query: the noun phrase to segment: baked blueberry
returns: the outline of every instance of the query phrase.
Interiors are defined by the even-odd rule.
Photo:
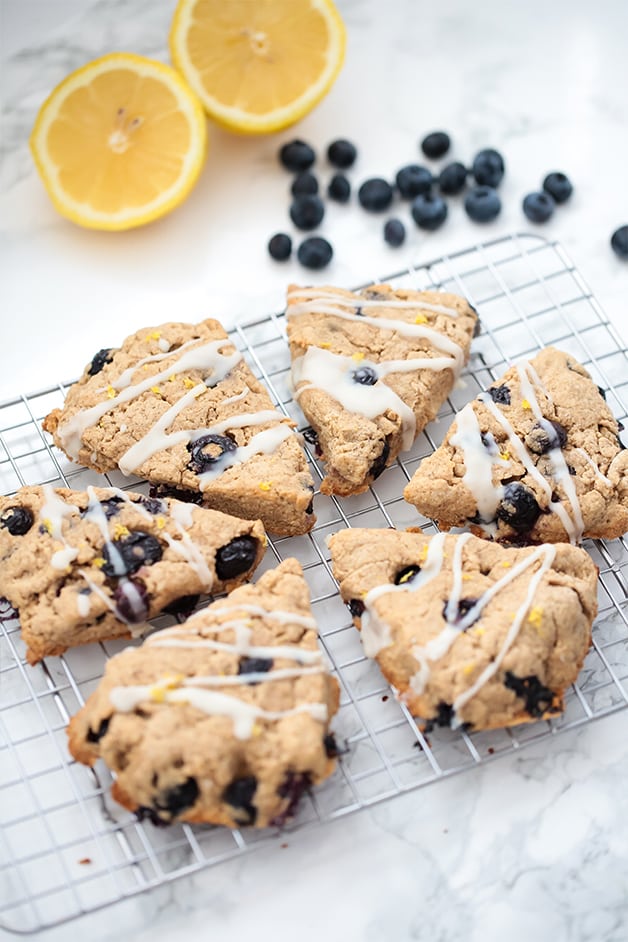
[[[552,197],[549,193],[542,191],[537,192],[533,192],[525,196],[522,205],[523,211],[526,217],[531,221],[537,223],[541,223],[545,222],[552,216],[555,207],[555,203]]]
[[[118,514],[120,510],[120,505],[124,503],[124,499],[116,495],[100,501],[101,508],[105,515],[106,519],[110,519]]]
[[[134,503],[138,503],[146,511],[154,515],[162,515],[167,513],[167,505],[161,499],[151,496],[147,497],[141,495]]]
[[[375,480],[382,474],[386,467],[386,465],[390,452],[390,447],[388,441],[384,440],[382,451],[380,455],[374,461],[369,470],[370,476]]]
[[[7,529],[12,536],[18,536],[25,535],[31,528],[34,522],[34,516],[31,510],[27,507],[16,505],[5,509],[0,517],[0,526]]]
[[[534,453],[539,455],[544,454],[552,448],[563,448],[567,441],[567,433],[564,427],[560,423],[547,420],[542,424],[537,424],[529,431],[525,437],[525,443],[528,449]]]
[[[511,395],[510,390],[507,385],[490,386],[487,391],[495,403],[502,405],[511,405]]]
[[[563,172],[550,172],[544,179],[542,184],[543,188],[554,200],[558,204],[564,203],[571,195],[573,191],[573,187],[568,177]]]
[[[268,658],[242,656],[239,660],[238,669],[238,674],[243,675],[251,673],[265,673],[271,670],[273,664],[273,660]]]
[[[101,348],[94,356],[90,364],[88,371],[88,375],[92,376],[98,374],[103,368],[106,363],[109,363],[113,361],[112,348]]]
[[[364,385],[375,385],[379,379],[374,369],[368,366],[365,366],[353,371],[351,375],[354,382]]]
[[[130,624],[142,624],[147,620],[149,609],[147,591],[144,583],[139,579],[121,579],[115,589],[113,595],[113,599],[117,615]]]
[[[326,755],[329,758],[336,758],[342,754],[342,753],[336,741],[334,734],[330,732],[324,736],[323,743]]]
[[[421,571],[421,567],[417,564],[410,565],[403,568],[395,574],[394,584],[397,585],[405,584],[412,581],[413,578]]]
[[[298,248],[297,255],[299,261],[304,267],[315,270],[319,270],[327,266],[333,257],[333,250],[331,244],[324,238],[315,236],[305,239]]]
[[[198,594],[181,596],[173,601],[163,608],[163,612],[170,614],[176,617],[179,616],[184,619],[190,616],[196,608],[200,598]]]
[[[613,250],[618,257],[622,259],[628,259],[628,225],[624,225],[615,230],[611,238],[610,243]]]
[[[443,701],[440,701],[437,707],[437,714],[435,718],[436,724],[440,727],[450,727],[453,717],[453,706]]]
[[[427,168],[420,165],[412,164],[403,167],[397,172],[395,180],[401,197],[404,199],[412,199],[417,196],[429,192],[433,183],[433,177],[431,171]]]
[[[102,556],[105,561],[101,569],[105,575],[112,578],[131,575],[144,565],[151,565],[160,560],[163,552],[160,542],[153,536],[143,531],[134,531],[127,536],[113,542],[105,544],[102,550]]]
[[[490,148],[481,150],[475,157],[472,166],[472,172],[477,184],[494,188],[498,186],[502,179],[505,171],[504,161],[502,155],[495,149]]]
[[[319,186],[317,177],[308,170],[297,175],[294,179],[291,185],[291,192],[293,196],[312,195],[318,194]]]
[[[257,809],[252,802],[254,796],[257,788],[257,780],[255,776],[251,775],[234,779],[225,789],[222,794],[223,801],[230,805],[239,812],[243,812],[244,819],[241,823],[246,825],[255,823],[257,816]]]
[[[482,223],[489,222],[496,218],[501,211],[501,200],[496,190],[490,186],[482,185],[473,188],[466,196],[464,202],[464,207],[467,214],[472,221]]]
[[[361,617],[365,609],[365,606],[363,601],[359,599],[352,599],[347,603],[350,612],[353,617]]]
[[[110,725],[111,717],[105,717],[100,723],[97,730],[93,730],[90,726],[88,730],[86,737],[87,742],[94,743],[98,743],[106,734]]]
[[[399,247],[404,243],[406,236],[406,230],[402,221],[396,218],[393,218],[386,221],[384,228],[384,239],[389,246],[393,247]]]
[[[162,484],[157,485],[151,485],[149,492],[151,498],[156,497],[167,497],[174,498],[183,502],[192,503],[197,505],[201,505],[203,500],[203,494],[198,491],[194,491],[183,488],[178,488]]]
[[[199,474],[206,470],[220,460],[224,454],[235,451],[237,447],[235,442],[230,437],[210,433],[199,438],[192,442],[188,443],[187,448],[191,455],[188,465],[189,469]]]
[[[318,226],[323,219],[325,210],[322,200],[317,195],[306,195],[296,197],[290,207],[290,216],[295,226],[299,229],[306,231],[312,230]]]
[[[461,163],[456,161],[444,167],[439,176],[438,182],[441,192],[447,195],[455,195],[461,192],[464,188],[466,183],[468,172],[467,168]]]
[[[254,563],[257,555],[258,541],[254,538],[249,536],[235,537],[230,542],[219,549],[216,554],[215,565],[217,575],[219,579],[225,581],[236,577],[249,570]]]
[[[271,237],[268,243],[268,252],[273,259],[279,261],[284,261],[290,258],[292,250],[292,241],[289,235],[285,233],[277,233]]]
[[[308,773],[302,773],[288,772],[284,781],[277,790],[277,793],[280,797],[289,799],[287,807],[271,821],[271,825],[278,827],[282,827],[295,814],[303,794],[310,786],[311,778]]]
[[[393,198],[393,189],[387,181],[381,178],[371,178],[362,183],[358,191],[358,199],[362,207],[371,212],[380,212],[389,208]]]
[[[280,161],[285,168],[292,172],[298,173],[309,169],[315,161],[315,153],[312,147],[300,139],[296,139],[285,144],[280,148],[279,155]]]
[[[454,618],[449,620],[454,623],[454,624],[462,619],[474,606],[478,602],[478,598],[461,598],[458,602],[457,611]],[[443,609],[443,618],[447,619],[448,602],[445,602]]]
[[[182,783],[165,790],[159,794],[155,800],[155,809],[158,815],[162,812],[166,812],[168,816],[168,820],[175,818],[188,808],[192,807],[198,798],[200,793],[199,787],[195,778],[189,777]]]
[[[448,151],[451,143],[449,135],[445,132],[441,131],[435,131],[425,136],[421,142],[421,148],[426,157],[430,159],[438,159],[445,155]]]
[[[411,213],[414,220],[419,227],[429,231],[433,231],[439,228],[447,218],[448,208],[446,203],[440,195],[429,193],[418,195],[413,201],[411,208]]]
[[[533,717],[539,717],[545,714],[551,707],[554,700],[554,693],[542,684],[537,676],[533,675],[519,677],[507,670],[504,683],[507,688],[514,691],[517,696],[524,700],[526,712]]]
[[[541,511],[532,491],[527,487],[518,482],[514,482],[506,485],[504,489],[504,494],[497,510],[497,517],[518,532],[530,530],[536,522]]]
[[[328,198],[343,204],[349,201],[351,193],[351,184],[345,175],[338,173],[333,175],[328,185],[327,192]]]
[[[327,152],[327,158],[332,165],[340,169],[347,169],[353,165],[357,156],[357,149],[351,142],[345,139],[339,139],[332,142],[329,146]]]
[[[303,430],[302,434],[304,438],[308,443],[313,445],[317,445],[319,440],[318,437],[318,433],[310,426]]]

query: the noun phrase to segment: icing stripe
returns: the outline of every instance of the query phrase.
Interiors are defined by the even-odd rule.
[[[335,304],[352,309],[368,307],[378,307],[410,309],[422,309],[455,317],[459,316],[458,310],[447,306],[434,304],[418,299],[407,299],[385,298],[377,299],[358,296],[354,299],[335,292],[316,289],[296,289],[288,292],[287,298],[289,304],[294,300],[303,300],[303,304],[293,306],[300,307],[308,305],[308,310],[318,310],[313,306],[325,301],[331,301]],[[289,309],[288,313],[295,313]]]

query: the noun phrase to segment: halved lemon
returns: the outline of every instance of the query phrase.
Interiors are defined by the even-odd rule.
[[[311,110],[329,90],[340,70],[344,57],[346,35],[343,22],[331,0],[179,0],[171,28],[170,45],[172,60],[201,100],[208,114],[219,123],[233,130],[246,133],[268,133],[291,125]]]
[[[159,62],[128,53],[114,53],[95,60],[71,74],[52,92],[39,111],[30,139],[32,154],[47,191],[59,212],[79,225],[95,229],[122,230],[148,223],[168,213],[185,199],[196,182],[205,158],[207,139],[206,119],[198,99],[174,69]]]

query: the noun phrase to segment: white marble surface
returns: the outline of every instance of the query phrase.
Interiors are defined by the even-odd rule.
[[[521,199],[551,169],[563,169],[574,179],[575,195],[539,233],[561,241],[624,338],[628,265],[616,259],[607,243],[614,228],[628,222],[625,175],[628,122],[625,69],[628,6],[624,0],[541,0],[426,3],[422,0],[338,0],[349,35],[346,66],[331,94],[295,132],[322,148],[337,135],[351,137],[361,151],[353,182],[374,174],[389,176],[402,164],[420,160],[416,141],[426,131],[443,127],[454,136],[453,156],[467,161],[482,146],[497,146],[507,160],[503,214],[487,228],[473,225],[454,200],[446,226],[431,236],[412,229],[403,250],[387,249],[381,238],[382,220],[352,207],[330,207],[323,229],[337,249],[334,264],[320,276],[270,262],[265,247],[269,234],[286,227],[289,179],[277,165],[276,151],[295,131],[260,139],[239,138],[211,128],[211,153],[201,180],[187,203],[160,223],[122,235],[82,231],[55,215],[30,161],[26,142],[37,109],[50,89],[73,68],[107,51],[127,49],[167,61],[166,36],[174,2],[151,0],[0,0],[2,128],[0,323],[1,340],[0,400],[74,376],[98,347],[115,344],[135,328],[167,318],[193,319],[214,313],[230,324],[280,307],[288,279],[353,284],[513,230],[533,231],[520,210]],[[94,942],[131,936],[139,942],[192,937],[239,940],[420,940],[615,942],[628,938],[628,747],[625,711],[334,824],[290,837],[286,848],[273,846],[44,935],[56,942],[77,931]]]

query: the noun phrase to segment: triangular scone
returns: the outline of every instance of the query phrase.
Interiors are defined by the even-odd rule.
[[[169,498],[151,498],[113,488],[88,488],[86,493],[44,485],[24,488],[11,497],[0,498],[0,592],[18,611],[29,663],[34,664],[46,656],[59,654],[73,646],[141,633],[148,628],[147,621],[169,607],[192,608],[199,594],[229,591],[251,575],[263,557],[266,540],[261,521],[248,521]]]
[[[386,678],[399,692],[412,714],[428,722],[479,729],[507,726],[555,714],[562,710],[565,689],[575,681],[590,644],[591,626],[597,610],[596,595],[597,569],[585,551],[567,544],[509,549],[468,534],[427,536],[418,532],[386,530],[348,529],[330,537],[333,570],[343,596],[360,628],[365,654],[376,658]]]
[[[402,451],[408,449],[426,424],[434,418],[467,360],[477,318],[475,310],[463,299],[452,294],[395,289],[388,285],[376,285],[355,293],[331,287],[304,288],[289,286],[287,300],[288,334],[296,399],[315,432],[327,471],[320,491],[344,496],[363,492]]]
[[[328,723],[338,708],[339,686],[326,667],[319,646],[306,583],[299,564],[292,559],[265,573],[255,585],[244,586],[192,616],[183,625],[151,635],[140,648],[127,649],[108,661],[104,679],[69,725],[69,750],[78,761],[91,766],[100,757],[117,776],[112,794],[119,803],[158,824],[186,821],[221,824],[233,827],[282,825],[294,812],[302,791],[328,777],[335,765],[336,747]]]
[[[403,494],[423,514],[436,520],[441,529],[469,525],[474,533],[499,540],[528,543],[579,541],[585,537],[616,538],[628,530],[628,454],[618,438],[619,425],[587,371],[569,355],[549,346],[529,361],[513,367],[458,414],[441,446],[432,455],[422,461]]]
[[[199,324],[168,323],[156,328],[144,328],[126,339],[119,349],[100,350],[67,395],[63,409],[49,413],[43,427],[52,434],[55,444],[72,459],[101,472],[118,468],[168,488],[190,490],[206,506],[249,519],[261,518],[267,529],[284,536],[307,532],[315,521],[312,511],[313,482],[291,421],[275,409],[268,394],[229,340],[219,321],[208,319]]]

